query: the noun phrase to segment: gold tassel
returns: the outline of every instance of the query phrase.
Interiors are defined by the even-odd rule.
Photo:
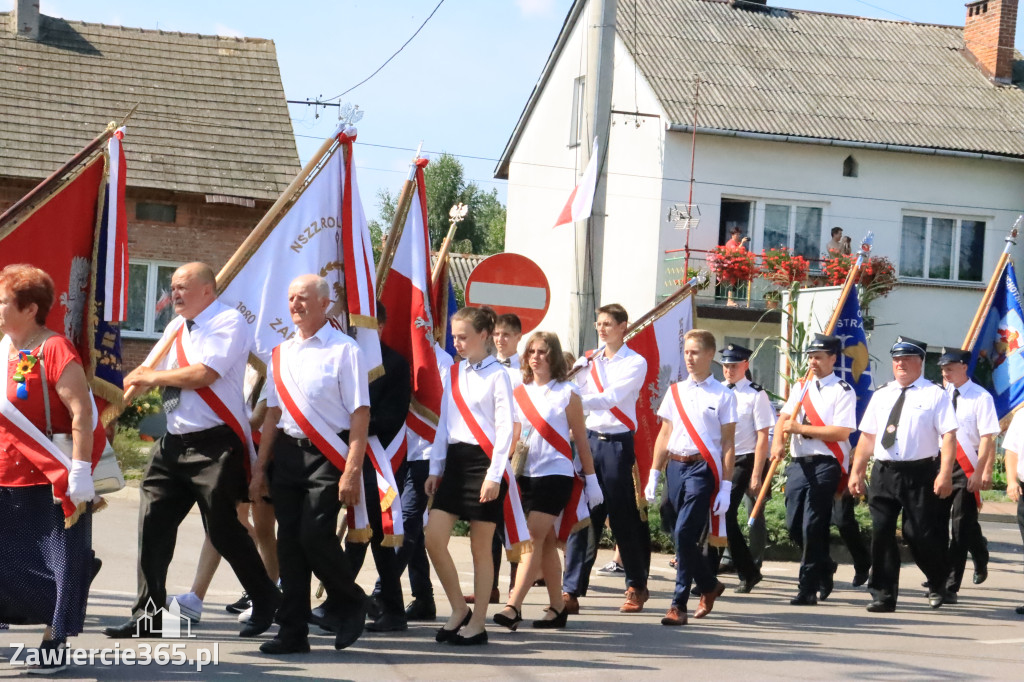
[[[397,548],[402,546],[404,539],[404,535],[385,535],[380,546],[391,548]]]
[[[385,370],[383,365],[380,365],[368,371],[368,383],[369,383],[385,375]]]
[[[381,509],[389,509],[394,501],[397,497],[397,491],[389,486],[387,493],[386,492],[385,497],[381,502]]]
[[[709,534],[708,537],[708,544],[714,547],[723,548],[728,546],[728,538],[723,536],[723,537],[714,536]]]
[[[78,504],[71,516],[65,518],[64,523],[65,529],[69,529],[76,524],[79,519],[86,509],[86,503],[83,502]]]
[[[346,542],[350,542],[362,544],[366,544],[371,541],[373,532],[372,528],[368,528],[362,529],[349,529],[346,538]]]
[[[523,554],[531,553],[534,549],[532,540],[525,540],[513,545],[506,550],[506,555],[509,562],[520,562]]]
[[[97,513],[105,509],[109,506],[105,499],[103,497],[99,497],[97,502],[93,503],[92,513]]]
[[[376,317],[356,314],[349,314],[349,324],[354,327],[358,327],[376,330],[378,329],[378,323]]]
[[[648,505],[641,482],[638,465],[634,462],[632,469],[632,474],[634,486],[635,499],[641,520],[647,523],[648,517],[647,511]]]

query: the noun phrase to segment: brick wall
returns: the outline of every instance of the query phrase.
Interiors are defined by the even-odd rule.
[[[1016,27],[1018,0],[978,0],[967,5],[967,16],[964,31],[965,46],[987,76],[999,81],[1009,82],[1012,74],[1014,43],[1014,35]]]

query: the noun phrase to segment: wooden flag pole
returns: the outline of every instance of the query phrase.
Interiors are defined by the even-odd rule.
[[[1009,252],[1015,244],[1019,229],[1024,221],[1024,214],[1016,220],[1005,240],[1006,243],[985,291],[981,301],[962,344],[962,349],[970,351],[977,339],[981,324],[987,315],[992,303],[994,293],[1002,276],[1009,258]]]
[[[290,204],[305,187],[338,144],[338,132],[331,137],[327,138],[246,238],[217,275],[216,279],[217,285],[216,290],[218,294],[222,292],[266,238]],[[174,338],[169,338],[158,346],[153,365],[159,364],[170,350]],[[123,402],[126,407],[140,392],[133,386],[125,391]]]
[[[383,291],[386,279],[390,271],[396,249],[400,241],[414,194],[417,190],[416,181],[417,166],[416,162],[420,157],[422,146],[421,140],[413,160],[410,164],[409,174],[403,184],[390,229],[383,243],[381,257],[377,267],[376,276],[376,295],[378,299]]]
[[[438,257],[431,274],[431,286],[432,290],[437,287],[443,265],[446,261],[455,232],[459,223],[463,221],[468,211],[468,207],[459,202],[450,209],[449,217],[450,225],[449,230],[439,249]]]
[[[869,255],[873,241],[873,235],[870,231],[862,242],[860,251],[856,260],[848,274],[836,306],[823,332],[827,335],[831,335],[835,329],[847,299],[852,292],[860,276],[863,265]],[[763,509],[767,495],[771,488],[772,481],[780,463],[779,460],[771,459],[769,468],[766,474],[756,501],[749,514],[748,526],[752,526]],[[798,397],[802,400],[803,392],[813,376],[813,372],[809,370],[805,376],[802,389]],[[785,422],[781,421],[775,428],[784,428]],[[795,419],[795,414],[788,418]]]

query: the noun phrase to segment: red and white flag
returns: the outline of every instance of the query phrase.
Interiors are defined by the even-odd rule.
[[[590,158],[581,179],[570,195],[554,226],[585,220],[591,216],[593,202],[598,176],[598,147],[597,138],[595,137]]]
[[[651,466],[654,446],[660,427],[657,411],[673,384],[686,378],[688,374],[682,359],[683,337],[693,326],[693,304],[691,295],[682,299],[662,316],[626,339],[628,347],[644,357],[647,362],[647,372],[637,403],[637,426],[635,436],[635,450],[641,482],[641,490],[646,486]]]
[[[384,327],[383,342],[403,356],[411,368],[412,399],[406,425],[425,441],[433,442],[440,412],[443,388],[434,348],[434,322],[430,302],[430,253],[424,169],[428,161],[422,158],[415,161],[415,176],[416,190],[413,194],[405,224],[380,298],[388,312],[388,324]]]
[[[103,308],[104,320],[108,322],[119,323],[125,320],[127,315],[128,261],[127,222],[125,206],[125,190],[126,186],[125,157],[121,142],[125,133],[125,128],[121,127],[111,135],[108,144],[108,173],[105,208],[105,233],[104,284],[105,304]]]

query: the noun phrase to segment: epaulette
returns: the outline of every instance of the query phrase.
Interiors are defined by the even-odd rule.
[[[840,379],[838,382],[840,386],[842,386],[844,390],[848,391],[852,390],[852,388],[849,383],[848,383],[844,380]]]
[[[759,392],[765,390],[761,385],[752,382],[750,385],[752,389]]]
[[[932,383],[941,389],[945,390],[945,387],[943,383],[939,381],[934,381],[934,380],[930,382]]]

